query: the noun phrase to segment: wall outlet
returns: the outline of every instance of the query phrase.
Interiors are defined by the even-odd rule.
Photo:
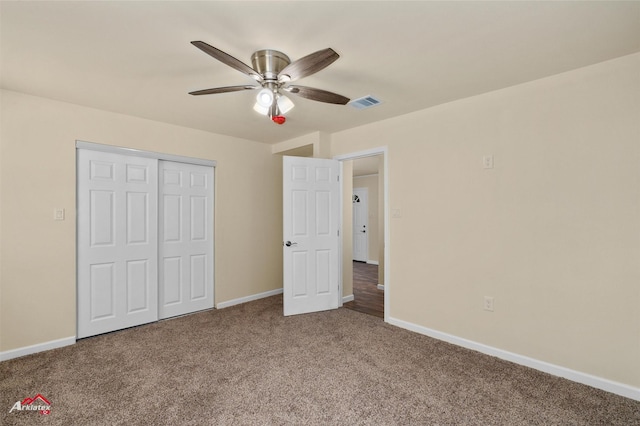
[[[493,155],[484,155],[482,159],[483,161],[483,168],[486,169],[493,169],[494,167],[494,162]]]
[[[484,307],[483,305],[484,310],[493,312],[494,310],[494,299],[493,297],[485,296],[484,299]]]
[[[55,208],[54,211],[54,220],[58,221],[62,221],[65,220],[65,209],[63,208]]]

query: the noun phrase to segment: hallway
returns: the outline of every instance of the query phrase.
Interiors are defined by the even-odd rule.
[[[353,288],[354,300],[350,302],[344,303],[343,307],[353,310],[382,318],[384,318],[384,291],[377,288],[378,278],[378,266],[363,262],[353,261]]]

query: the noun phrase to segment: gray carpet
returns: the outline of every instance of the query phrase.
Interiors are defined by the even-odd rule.
[[[277,296],[221,310],[214,310],[81,340],[75,345],[0,363],[0,424],[115,425],[178,425],[201,424],[230,425],[522,425],[640,425],[640,403],[384,324],[383,320],[347,309],[283,318],[281,296]],[[15,402],[40,393],[51,402],[51,415],[23,411],[8,413]]]

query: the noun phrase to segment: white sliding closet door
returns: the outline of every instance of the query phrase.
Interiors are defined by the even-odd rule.
[[[213,204],[213,168],[199,165],[168,161],[159,161],[159,189],[160,193],[159,218],[159,259],[160,276],[159,291],[159,318],[166,318],[213,307]]]
[[[158,160],[80,149],[77,156],[78,206],[78,324],[77,337],[81,338],[154,321],[158,318],[157,287],[157,225],[157,164]]]
[[[77,254],[77,338],[87,337],[210,308],[214,305],[213,238],[214,179],[213,168],[208,161],[85,143],[77,151],[77,193],[78,213]]]

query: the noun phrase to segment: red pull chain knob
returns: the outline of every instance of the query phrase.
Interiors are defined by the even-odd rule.
[[[274,116],[272,117],[272,121],[280,125],[284,124],[286,120],[287,119],[283,116],[279,115],[278,116]]]

